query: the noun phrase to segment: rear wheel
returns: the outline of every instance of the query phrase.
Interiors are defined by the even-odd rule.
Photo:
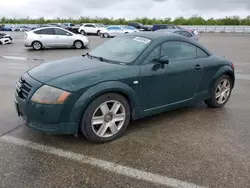
[[[33,49],[36,50],[41,50],[43,46],[42,47],[42,43],[38,41],[34,41],[32,44]]]
[[[228,101],[231,95],[232,88],[233,82],[232,84],[232,79],[227,75],[223,75],[215,82],[211,89],[211,98],[205,101],[206,104],[210,107],[215,108],[219,108],[225,105]]]
[[[85,31],[83,30],[82,29],[80,33],[83,35],[86,35]]]
[[[84,116],[83,114],[82,121],[80,127],[82,133],[88,140],[92,142],[103,143],[111,141],[116,139],[123,135],[130,121],[130,107],[127,100],[122,96],[118,94],[112,93],[108,93],[99,97],[92,101],[85,111]]]
[[[98,37],[99,35],[100,37],[100,33],[101,34],[99,30],[97,32]]]

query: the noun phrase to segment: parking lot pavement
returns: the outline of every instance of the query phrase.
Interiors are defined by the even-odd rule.
[[[250,95],[250,52],[250,35],[210,35],[202,34],[200,42],[219,55],[227,56],[234,62],[236,69],[236,85],[229,102],[223,109],[209,109],[202,103],[143,119],[132,123],[123,137],[110,143],[98,145],[92,144],[84,140],[81,136],[77,138],[73,136],[51,136],[22,126],[22,120],[18,118],[14,109],[13,100],[15,81],[24,71],[43,62],[83,54],[90,49],[76,50],[68,49],[35,51],[24,48],[21,39],[17,39],[13,45],[0,46],[0,56],[6,56],[0,59],[0,84],[1,90],[0,123],[0,187],[6,188],[13,187],[107,187],[191,187],[200,186],[216,188],[222,187],[231,188],[248,188],[250,184],[250,129],[249,125],[250,119],[250,107],[249,103]],[[105,40],[95,36],[90,36],[91,42],[90,50]],[[36,60],[13,59],[12,56],[40,59]]]

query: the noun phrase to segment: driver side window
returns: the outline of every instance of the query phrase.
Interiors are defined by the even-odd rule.
[[[159,59],[160,55],[160,46],[157,47],[148,55],[146,59],[145,59],[143,64],[147,64],[151,63],[154,59]]]

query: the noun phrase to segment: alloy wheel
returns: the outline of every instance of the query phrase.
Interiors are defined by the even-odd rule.
[[[93,114],[91,123],[93,131],[98,137],[105,138],[110,137],[116,134],[123,126],[126,119],[126,115],[124,106],[119,102],[115,100],[111,100],[103,103],[96,108]]]
[[[216,100],[218,104],[222,104],[226,102],[230,95],[231,90],[231,86],[229,80],[225,79],[224,79],[220,81],[216,89],[215,96]]]
[[[36,49],[37,50],[41,49],[41,43],[37,42],[34,42],[33,46],[35,50]]]
[[[109,37],[108,33],[105,33],[103,34],[104,38],[108,38]]]
[[[77,49],[81,49],[83,45],[82,46],[82,42],[78,41],[75,42],[75,46]]]

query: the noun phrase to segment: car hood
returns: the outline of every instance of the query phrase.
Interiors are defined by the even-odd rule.
[[[69,91],[74,91],[88,87],[101,82],[107,81],[124,80],[130,78],[137,77],[139,74],[139,68],[135,68],[134,66],[126,66],[118,64],[114,64],[100,61],[95,59],[91,59],[85,56],[78,56],[80,57],[75,57],[67,59],[59,60],[47,63],[44,63],[28,71],[28,74],[35,79],[43,83]]]

